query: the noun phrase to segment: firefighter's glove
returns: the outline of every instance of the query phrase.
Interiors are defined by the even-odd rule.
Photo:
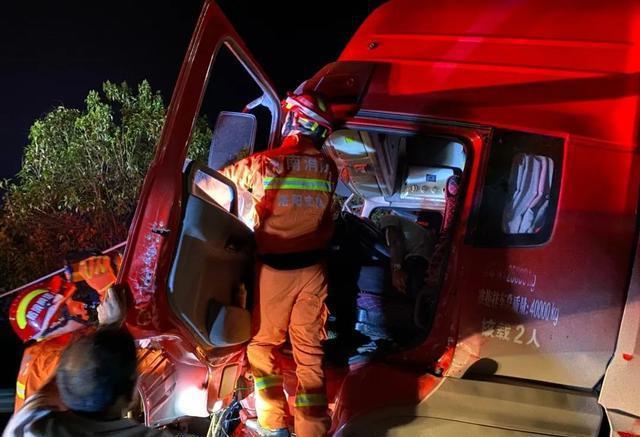
[[[91,287],[97,291],[101,296],[104,295],[105,291],[115,283],[116,277],[112,267],[110,258],[107,256],[94,256],[81,261],[78,265],[78,272],[82,279]]]
[[[106,325],[118,323],[122,319],[123,313],[120,302],[116,294],[112,288],[108,288],[106,292],[104,299],[100,305],[98,305],[97,310],[98,320],[100,325]]]

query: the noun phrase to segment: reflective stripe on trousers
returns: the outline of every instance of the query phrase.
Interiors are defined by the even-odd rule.
[[[327,406],[327,399],[325,393],[296,393],[295,406],[298,407]]]
[[[281,375],[273,375],[269,375],[261,377],[255,377],[254,380],[255,384],[255,388],[257,391],[266,389],[272,387],[282,387],[283,379]]]
[[[324,326],[327,315],[325,300],[327,293],[327,283],[324,264],[317,264],[309,267],[293,270],[277,270],[265,265],[259,265],[257,302],[254,325],[258,330],[246,350],[254,377],[257,415],[260,426],[272,429],[286,427],[287,402],[282,386],[282,379],[276,367],[274,352],[284,343],[289,332],[296,368],[298,382],[295,412],[295,428],[297,437],[316,437],[326,435],[331,424],[327,414],[324,378],[322,366],[323,353],[321,342],[325,337]]]

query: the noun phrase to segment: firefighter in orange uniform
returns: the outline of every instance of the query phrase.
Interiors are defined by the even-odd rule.
[[[54,374],[62,353],[73,338],[100,324],[108,324],[117,321],[121,315],[120,304],[110,288],[116,278],[109,256],[91,256],[69,266],[66,280],[60,276],[54,276],[45,288],[28,289],[20,293],[13,301],[10,310],[10,321],[14,330],[23,341],[30,344],[25,348],[16,383],[15,411],[19,410],[27,398],[39,390]]]
[[[282,130],[282,144],[276,149],[251,156],[223,169],[222,173],[254,197],[258,222],[255,229],[258,256],[255,325],[256,332],[248,347],[248,357],[254,378],[257,414],[262,435],[289,436],[285,421],[286,404],[281,375],[276,367],[274,351],[285,343],[288,331],[294,355],[298,385],[295,400],[295,429],[297,437],[316,437],[326,435],[330,426],[322,365],[323,355],[321,344],[325,334],[327,283],[325,253],[333,232],[332,199],[337,181],[337,171],[332,161],[321,150],[324,140],[331,131],[332,119],[325,105],[318,97],[307,94],[291,95],[283,103],[287,115]]]

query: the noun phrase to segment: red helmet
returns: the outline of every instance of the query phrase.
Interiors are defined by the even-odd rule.
[[[115,281],[115,274],[111,264],[112,260],[108,256],[94,255],[87,257],[88,253],[69,255],[65,273],[66,279],[60,275],[54,276],[48,283],[29,288],[19,293],[11,304],[9,316],[12,327],[18,336],[25,342],[32,340],[38,341],[67,333],[98,322],[98,313],[97,308],[104,298],[106,291]],[[116,266],[118,261],[118,255],[116,254]]]
[[[286,111],[286,115],[282,130],[282,135],[285,136],[295,133],[299,133],[310,136],[323,140],[333,129],[332,125],[334,121],[333,117],[328,107],[320,97],[310,94],[294,94],[290,93],[286,99],[282,102],[283,109]]]
[[[75,284],[64,281],[61,276],[55,276],[47,285],[21,291],[12,302],[9,312],[10,323],[18,336],[25,342],[32,340],[37,341],[66,333],[86,325],[81,320],[77,320],[75,316],[71,314],[66,304],[67,297],[75,290]]]

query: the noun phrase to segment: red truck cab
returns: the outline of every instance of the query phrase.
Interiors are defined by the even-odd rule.
[[[607,5],[594,1],[441,1],[393,0],[376,9],[361,26],[339,57],[306,81],[305,88],[323,95],[343,121],[324,145],[340,169],[341,180],[350,193],[345,208],[366,218],[383,209],[430,216],[437,225],[438,239],[427,282],[438,294],[436,312],[408,309],[406,319],[432,327],[427,335],[412,344],[350,366],[326,365],[334,435],[417,435],[428,430],[444,435],[597,435],[606,413],[612,431],[640,434],[640,394],[632,387],[638,379],[639,289],[637,247],[639,181],[638,134],[639,8],[637,2],[624,0]],[[131,295],[127,323],[146,353],[140,384],[146,422],[157,427],[190,416],[218,415],[234,400],[247,399],[245,346],[250,332],[246,288],[251,286],[252,230],[241,221],[243,193],[214,169],[242,148],[254,151],[278,145],[280,102],[267,77],[215,3],[206,0],[178,79],[154,161],[147,175],[131,230],[119,281]],[[185,165],[193,125],[205,121],[213,128],[209,162]],[[197,188],[202,177],[216,180],[234,199],[229,205],[219,204]],[[294,397],[293,361],[284,351],[282,357],[287,392]],[[357,323],[369,323],[365,313]]]

